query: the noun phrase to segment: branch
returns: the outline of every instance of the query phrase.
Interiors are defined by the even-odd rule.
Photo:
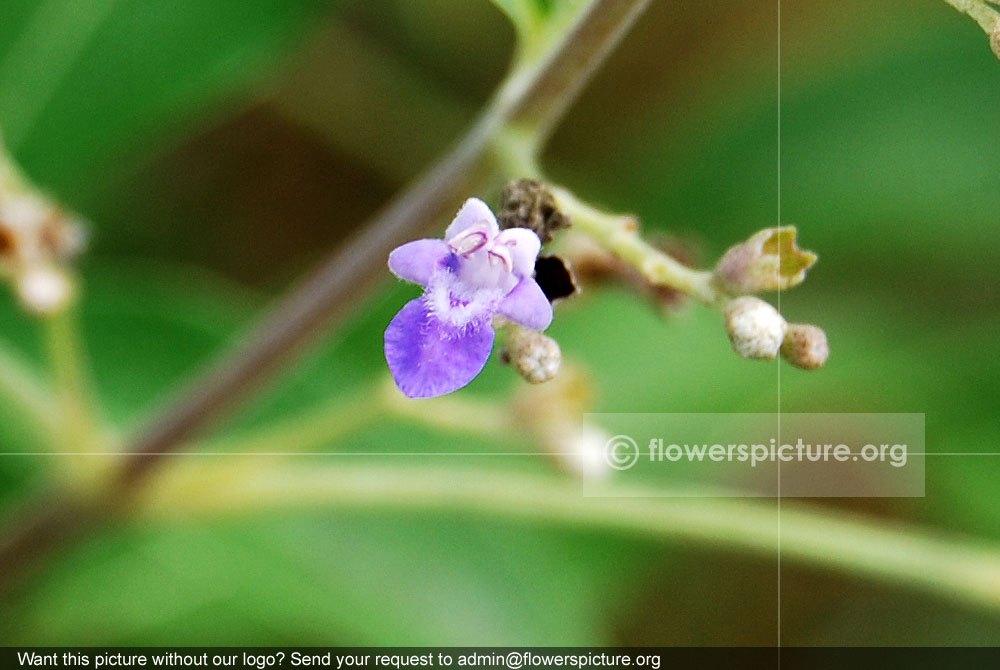
[[[353,238],[321,264],[317,271],[289,292],[239,344],[192,381],[167,408],[125,444],[119,487],[108,492],[110,497],[127,500],[130,492],[169,452],[176,451],[192,437],[247,399],[258,387],[290,363],[302,349],[342,318],[387,276],[384,264],[391,250],[449,217],[463,198],[499,177],[494,155],[494,142],[515,123],[519,131],[545,137],[648,0],[591,0],[578,8],[567,29],[532,61],[519,61],[482,115],[455,148],[369,222]],[[34,506],[15,514],[0,543],[0,587],[7,586],[27,566],[36,564],[41,555],[77,535],[81,524],[75,523],[75,505],[55,503],[40,516]]]
[[[984,0],[945,0],[945,2],[961,12],[973,18],[989,37],[990,45],[995,55],[1000,59],[1000,12]]]
[[[37,570],[47,556],[57,549],[74,540],[83,537],[103,516],[103,509],[73,497],[60,495],[56,497],[46,497],[23,504],[15,514],[18,523],[8,525],[0,536],[0,565],[4,566],[0,574],[0,594],[6,594],[31,573]]]
[[[561,210],[570,216],[576,229],[586,234],[604,248],[636,269],[651,285],[668,287],[692,296],[705,304],[719,306],[723,305],[728,297],[715,283],[712,271],[695,270],[684,265],[644,240],[638,233],[638,223],[634,217],[626,215],[615,216],[601,212],[581,201],[566,189],[552,185],[551,190]]]
[[[509,116],[509,126],[530,128],[537,148],[542,145],[598,68],[645,8],[650,0],[596,0],[588,3],[579,13],[569,30],[565,31],[557,48],[552,49],[531,77],[524,77]]]
[[[622,485],[616,489],[617,497],[585,498],[577,480],[532,474],[443,467],[339,464],[333,467],[275,465],[273,458],[242,460],[192,467],[179,464],[152,483],[137,501],[136,515],[160,518],[226,515],[266,506],[275,509],[323,506],[347,511],[381,509],[411,512],[429,509],[436,512],[469,511],[501,518],[664,537],[770,557],[778,555],[799,563],[877,579],[991,610],[1000,612],[1000,550],[994,546],[935,535],[923,529],[784,502],[779,513],[772,501],[726,498],[662,498],[663,492]]]
[[[957,10],[968,15],[976,21],[988,35],[995,27],[1000,14],[987,3],[983,0],[945,0],[945,2]]]
[[[22,411],[23,415],[48,440],[54,440],[57,429],[58,404],[56,400],[32,370],[0,345],[0,395],[5,402],[18,406]]]
[[[285,365],[306,345],[321,334],[374,289],[385,275],[384,262],[393,248],[417,236],[450,214],[461,198],[489,180],[492,142],[510,123],[529,127],[543,138],[649,0],[592,0],[579,11],[571,26],[537,63],[520,65],[514,69],[492,103],[458,146],[429,172],[366,225],[361,233],[328,258],[315,274],[278,303],[267,318],[244,339],[243,343],[197,378],[161,416],[151,422],[125,448],[135,454],[124,468],[123,482],[135,481],[158,460],[155,454],[175,449],[184,441],[225,414]]]
[[[93,392],[78,333],[75,310],[71,308],[45,317],[43,325],[52,374],[59,406],[59,420],[58,439],[69,452],[101,451],[102,428],[92,400]]]

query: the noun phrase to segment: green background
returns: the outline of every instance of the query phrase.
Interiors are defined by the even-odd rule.
[[[709,263],[729,245],[779,221],[798,225],[801,243],[821,256],[805,284],[780,298],[787,319],[823,325],[833,350],[826,368],[810,374],[783,364],[746,362],[732,353],[716,312],[696,306],[665,318],[624,287],[594,287],[558,310],[551,334],[594,384],[596,412],[770,412],[785,412],[925,412],[928,452],[997,453],[1000,366],[995,340],[1000,321],[994,250],[1000,247],[1000,67],[975,24],[938,1],[783,1],[779,36],[776,3],[739,1],[690,3],[655,1],[575,104],[544,155],[546,170],[583,197],[641,217],[647,230],[680,234]],[[177,0],[7,0],[0,5],[0,122],[11,149],[32,179],[91,220],[92,248],[82,262],[86,342],[104,415],[126,431],[241,332],[278,292],[335,247],[457,137],[506,71],[515,36],[500,12],[486,1]],[[0,637],[8,644],[676,644],[759,645],[778,640],[778,561],[638,534],[513,521],[464,509],[401,512],[345,510],[323,505],[299,511],[263,508],[212,519],[117,522],[46,559],[0,607]],[[785,644],[1000,644],[1000,613],[786,560],[780,567],[781,642]],[[415,289],[391,284],[387,284],[352,320],[219,430],[250,429],[333,396],[348,397],[384,372],[381,329]],[[940,456],[926,462],[926,498],[816,500],[807,504],[914,524],[951,537],[1000,542],[1000,456]],[[465,452],[533,450],[516,436],[485,440],[443,433],[390,419],[350,437],[350,450],[431,451],[444,440]],[[49,482],[53,458],[0,458],[0,502],[10,509]],[[5,290],[0,298],[0,339],[42,368],[37,330]],[[489,400],[521,387],[511,371],[494,362],[462,395]],[[37,438],[0,406],[0,444],[3,452],[36,451]],[[552,470],[547,459],[483,459],[476,467]]]

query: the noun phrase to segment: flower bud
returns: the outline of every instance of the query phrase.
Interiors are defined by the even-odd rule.
[[[557,342],[552,338],[540,332],[510,324],[507,328],[507,341],[501,356],[503,361],[513,366],[524,379],[534,384],[544,383],[551,380],[558,374],[561,362],[561,351]]]
[[[725,311],[726,329],[733,347],[740,356],[750,359],[774,359],[777,355],[784,339],[787,327],[785,320],[776,309],[766,302],[751,296],[742,296],[730,302]]]
[[[796,243],[796,228],[791,226],[769,228],[759,231],[744,242],[730,248],[717,263],[714,273],[717,282],[729,293],[753,293],[791,288],[802,282],[807,271],[818,259],[814,253],[799,249]]]
[[[62,264],[80,252],[85,244],[84,227],[78,219],[63,210],[45,196],[33,190],[25,183],[0,148],[0,276],[10,281],[24,307],[29,311],[39,315],[49,314],[65,307],[73,296],[74,284]]]
[[[16,278],[16,286],[19,299],[27,310],[38,315],[44,315],[56,312],[64,308],[69,302],[73,294],[73,284],[63,271],[53,266],[42,265],[30,267]]]
[[[785,337],[780,349],[782,357],[795,366],[809,370],[816,369],[823,366],[829,354],[828,342],[824,331],[819,327],[808,324],[789,324]]]

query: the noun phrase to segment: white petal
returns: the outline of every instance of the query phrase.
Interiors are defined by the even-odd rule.
[[[493,245],[502,244],[509,249],[512,260],[513,272],[520,277],[532,276],[536,259],[540,249],[541,243],[539,238],[533,231],[523,228],[512,228],[502,231],[497,237]]]
[[[499,228],[494,215],[488,206],[483,201],[476,198],[470,198],[465,203],[447,229],[444,236],[446,240],[451,240],[462,232],[478,223],[486,224],[486,230],[490,239],[498,234]]]

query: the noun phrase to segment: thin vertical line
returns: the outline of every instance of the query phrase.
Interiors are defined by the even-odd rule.
[[[777,0],[777,129],[777,225],[781,226],[781,0]],[[778,466],[777,471],[778,476],[777,487],[777,628],[778,666],[780,670],[781,624],[781,460],[777,459]],[[781,439],[781,364],[779,359],[777,366],[777,441],[780,448]],[[781,313],[781,289],[777,294],[777,310]],[[781,264],[781,249],[779,244],[779,268]]]

